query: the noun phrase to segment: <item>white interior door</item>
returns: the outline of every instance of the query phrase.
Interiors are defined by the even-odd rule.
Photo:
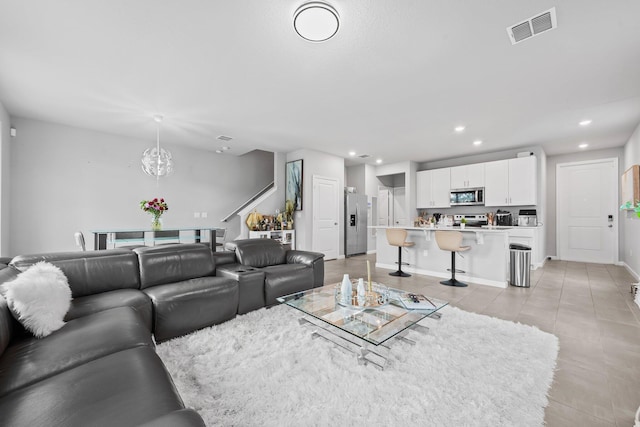
[[[561,260],[604,263],[615,263],[618,258],[617,198],[618,192],[617,180],[618,170],[617,158],[585,162],[558,164],[556,172],[557,178],[557,241],[558,255]]]
[[[405,191],[405,187],[394,187],[393,190],[393,225],[407,225],[407,216],[405,202],[406,202]]]
[[[325,254],[325,259],[337,259],[339,252],[339,198],[338,181],[337,179],[313,176],[313,223],[312,250],[316,252],[320,252]]]

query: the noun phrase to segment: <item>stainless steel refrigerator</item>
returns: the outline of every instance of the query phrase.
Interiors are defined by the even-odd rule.
[[[367,196],[362,194],[352,193],[346,193],[345,198],[345,256],[349,256],[366,253],[367,249]]]

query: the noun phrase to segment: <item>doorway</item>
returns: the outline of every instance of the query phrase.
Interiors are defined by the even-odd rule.
[[[337,259],[339,252],[339,202],[338,179],[323,177],[313,175],[313,219],[312,250],[316,252],[325,253],[325,260]]]
[[[618,262],[618,158],[580,162],[557,164],[556,169],[556,210],[557,233],[556,241],[559,260],[611,264]]]

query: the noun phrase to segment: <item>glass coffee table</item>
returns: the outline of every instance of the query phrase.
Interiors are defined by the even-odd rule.
[[[429,309],[407,309],[399,300],[399,296],[407,291],[384,287],[387,298],[378,305],[362,307],[357,305],[357,299],[353,298],[353,305],[344,302],[339,296],[339,286],[329,285],[277,298],[280,302],[301,311],[303,315],[299,320],[300,324],[314,327],[313,336],[324,338],[343,348],[356,353],[360,364],[371,363],[382,369],[387,365],[391,342],[397,339],[413,344],[416,342],[405,337],[409,329],[425,332],[429,329],[417,323],[428,317],[439,319],[441,314],[437,312],[449,303],[429,297],[434,307]]]

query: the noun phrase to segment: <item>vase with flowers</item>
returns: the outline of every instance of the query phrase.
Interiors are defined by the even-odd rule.
[[[155,198],[151,200],[144,200],[140,202],[140,206],[143,211],[150,213],[153,217],[151,227],[152,231],[157,231],[161,230],[161,224],[160,219],[163,213],[168,210],[168,205],[163,198]]]

